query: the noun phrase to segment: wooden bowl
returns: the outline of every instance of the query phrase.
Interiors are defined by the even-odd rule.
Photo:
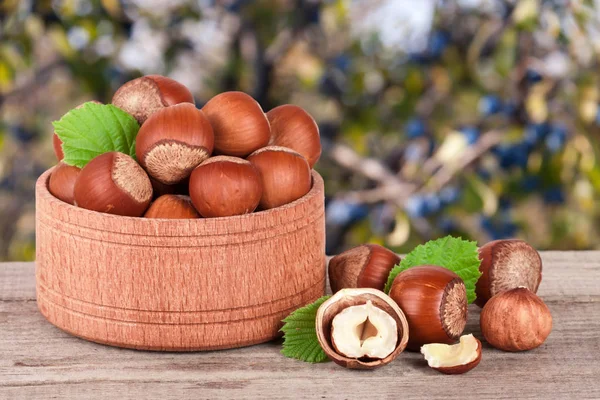
[[[322,178],[313,171],[313,188],[302,199],[278,208],[236,217],[187,220],[169,220],[120,217],[75,207],[53,197],[48,190],[49,169],[38,180],[36,186],[36,282],[38,307],[48,321],[71,334],[99,343],[128,348],[169,351],[186,351],[234,348],[268,341],[279,336],[281,321],[292,311],[323,296],[325,287],[325,248],[324,187]]]

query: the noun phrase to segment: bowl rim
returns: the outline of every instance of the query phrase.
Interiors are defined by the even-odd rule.
[[[41,204],[50,208],[52,216],[68,224],[86,227],[93,227],[101,224],[105,229],[100,229],[108,232],[129,233],[138,235],[142,232],[152,232],[157,226],[168,227],[170,231],[198,231],[211,232],[215,235],[222,234],[243,233],[306,219],[306,212],[295,212],[301,209],[314,208],[315,201],[320,202],[315,198],[321,198],[320,203],[324,209],[324,180],[317,171],[311,169],[311,189],[306,195],[292,202],[276,208],[254,212],[247,214],[225,217],[185,219],[168,219],[121,216],[84,209],[62,201],[50,193],[48,186],[50,176],[55,167],[51,167],[38,178],[36,185],[36,218],[39,218],[39,209]],[[77,222],[82,221],[90,221],[83,224]]]

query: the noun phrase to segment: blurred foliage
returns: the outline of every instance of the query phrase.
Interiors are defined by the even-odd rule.
[[[257,1],[161,0],[6,0],[0,4],[0,260],[32,260],[35,255],[34,183],[37,177],[55,162],[51,144],[51,122],[73,107],[92,98],[109,103],[113,92],[125,81],[144,74],[159,73],[177,79],[192,89],[199,107],[215,94],[227,90],[243,90],[253,95],[266,110],[283,103],[295,103],[307,109],[319,123],[325,152],[317,167],[327,182],[327,252],[334,253],[361,242],[377,242],[403,252],[426,240],[451,233],[483,242],[504,237],[522,237],[541,249],[579,249],[600,247],[598,232],[600,177],[597,139],[600,125],[598,55],[600,48],[599,11],[591,1],[491,0],[422,1],[398,0],[261,0]]]

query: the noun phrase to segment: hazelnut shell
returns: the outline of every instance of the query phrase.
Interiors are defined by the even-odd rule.
[[[182,103],[190,103],[194,104],[194,99],[192,94],[185,86],[174,80],[160,75],[148,75],[130,81],[121,86],[115,93],[112,99],[112,104],[120,108],[133,116],[138,122],[141,125],[155,112],[163,108]]]
[[[253,212],[258,205],[262,194],[262,185],[258,170],[248,161],[237,157],[217,156],[209,159],[197,167],[191,174],[189,186],[190,196],[195,207],[202,216],[206,218],[239,215]]]
[[[479,249],[480,267],[481,276],[476,284],[476,298],[475,303],[482,308],[489,299],[500,292],[522,286],[528,287],[532,292],[537,293],[542,277],[542,261],[540,255],[534,248],[524,241],[515,239],[498,240],[487,243]]]
[[[441,343],[450,344],[455,342],[461,335],[466,325],[467,317],[467,300],[464,282],[454,272],[439,266],[424,265],[410,268],[400,273],[394,280],[389,295],[405,313],[411,332],[408,344],[409,350],[418,351],[422,345],[432,343]]]
[[[552,329],[552,317],[549,308],[538,296],[527,288],[515,288],[498,294],[490,299],[483,308],[480,317],[481,332],[488,343],[494,347],[503,350],[512,352],[530,350],[538,347],[545,341]]]
[[[202,109],[212,126],[214,131],[215,143],[214,147],[217,154],[241,157],[245,157],[254,151],[267,145],[270,139],[270,128],[269,123],[259,104],[250,96],[245,93],[232,91],[219,94],[208,101]]]
[[[317,337],[322,348],[329,358],[337,364],[350,369],[373,369],[387,364],[395,359],[406,347],[409,335],[409,327],[405,315],[395,302],[382,292],[378,290],[369,288],[355,288],[351,289],[342,289],[322,304],[317,311],[316,318],[316,327]],[[338,353],[333,346],[331,339],[331,329],[333,318],[343,310],[349,307],[353,306],[366,304],[370,299],[373,305],[388,313],[396,322],[398,331],[398,342],[396,348],[390,355],[383,359],[365,359],[349,358]]]
[[[74,204],[74,189],[76,181],[81,169],[77,167],[68,165],[63,162],[59,162],[52,172],[49,180],[48,187],[51,194],[57,198],[69,204]]]
[[[189,196],[168,194],[159,197],[152,203],[144,215],[145,218],[177,219],[190,219],[199,218],[200,216],[194,207]]]
[[[213,150],[214,138],[212,127],[202,112],[192,104],[184,103],[164,108],[151,115],[140,129],[136,139],[136,155],[139,163],[154,179],[166,185],[173,185],[189,177],[192,170],[209,157]]]
[[[95,211],[117,215],[137,217],[142,216],[150,203],[152,196],[152,188],[149,178],[143,169],[130,156],[117,152],[108,152],[100,155],[93,159],[81,170],[75,184],[74,192],[75,204],[80,207]]]
[[[391,269],[400,262],[400,257],[385,247],[375,244],[364,244],[346,251],[332,258],[329,263],[329,279],[332,292],[335,293],[341,289],[345,288],[368,287],[383,290],[387,281]]]
[[[258,150],[250,155],[247,159],[256,167],[260,174],[263,188],[262,196],[260,202],[260,208],[264,210],[278,207],[292,202],[306,195],[310,190],[312,183],[310,168],[306,160],[299,153],[287,148],[275,146],[270,146]]]
[[[296,151],[304,157],[312,169],[321,156],[321,146],[318,126],[312,117],[303,109],[295,105],[286,104],[275,108],[271,110],[266,114],[271,127],[271,139],[269,143],[271,145],[286,147]]]

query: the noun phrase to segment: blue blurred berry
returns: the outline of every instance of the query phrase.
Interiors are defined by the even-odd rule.
[[[530,192],[534,191],[538,189],[541,183],[541,182],[538,176],[530,175],[526,175],[522,180],[520,183],[520,187],[526,192]]]
[[[439,58],[443,53],[447,47],[450,42],[450,37],[448,33],[443,31],[434,31],[431,35],[428,44],[428,51],[429,55],[433,58]]]
[[[405,205],[405,209],[408,215],[413,218],[419,218],[424,217],[427,213],[427,203],[424,196],[419,195],[415,195],[410,197],[407,201]]]
[[[395,225],[395,216],[394,211],[389,204],[380,204],[375,206],[370,213],[370,223],[372,231],[376,234],[381,235],[385,235],[389,233],[394,229]]]
[[[468,143],[472,144],[476,143],[479,138],[480,134],[479,129],[473,126],[466,126],[462,128],[461,127],[460,131],[465,137],[466,138]]]
[[[500,210],[504,211],[508,210],[512,207],[512,203],[511,199],[505,196],[500,196],[499,200],[498,201],[498,206]]]
[[[451,204],[455,202],[459,199],[460,195],[460,189],[455,186],[447,186],[440,190],[439,197],[442,203],[442,205],[447,205]]]
[[[336,225],[344,225],[361,220],[367,216],[368,212],[368,207],[362,204],[352,203],[345,200],[337,199],[333,199],[327,204],[326,211],[326,218],[327,222]]]
[[[542,75],[537,71],[532,69],[528,69],[525,74],[525,78],[527,82],[533,84],[539,82],[543,79]]]
[[[34,139],[36,135],[35,131],[28,129],[21,125],[13,125],[9,127],[9,131],[12,137],[19,141],[23,143],[27,143]]]
[[[513,101],[507,101],[504,105],[502,111],[506,116],[510,118],[514,118],[518,113],[519,109],[517,105],[518,104]]]
[[[435,194],[433,193],[429,193],[424,196],[426,207],[426,213],[429,214],[434,214],[440,211],[442,204],[440,198]]]
[[[487,116],[495,114],[501,111],[503,106],[501,100],[498,96],[492,95],[484,95],[479,101],[478,107],[479,111],[482,115]]]
[[[562,188],[558,186],[554,186],[545,190],[543,193],[543,199],[546,204],[553,205],[563,204],[565,201],[565,196]]]
[[[566,141],[567,134],[567,130],[565,126],[557,125],[559,126],[554,126],[546,138],[545,142],[546,146],[551,153],[556,153],[561,150],[564,146]]]
[[[550,129],[549,124],[545,123],[541,123],[539,124],[529,124],[526,129],[524,135],[524,142],[529,145],[533,146],[540,142],[544,140],[548,133]]]
[[[343,72],[347,72],[352,64],[352,60],[348,55],[344,54],[339,54],[333,59],[333,63],[335,66],[337,68]]]
[[[404,129],[407,138],[411,139],[423,136],[426,132],[426,128],[424,123],[421,119],[417,118],[413,118],[406,122]]]
[[[454,220],[451,218],[447,216],[441,216],[437,222],[438,229],[439,228],[444,234],[447,234],[457,230],[457,226]]]

